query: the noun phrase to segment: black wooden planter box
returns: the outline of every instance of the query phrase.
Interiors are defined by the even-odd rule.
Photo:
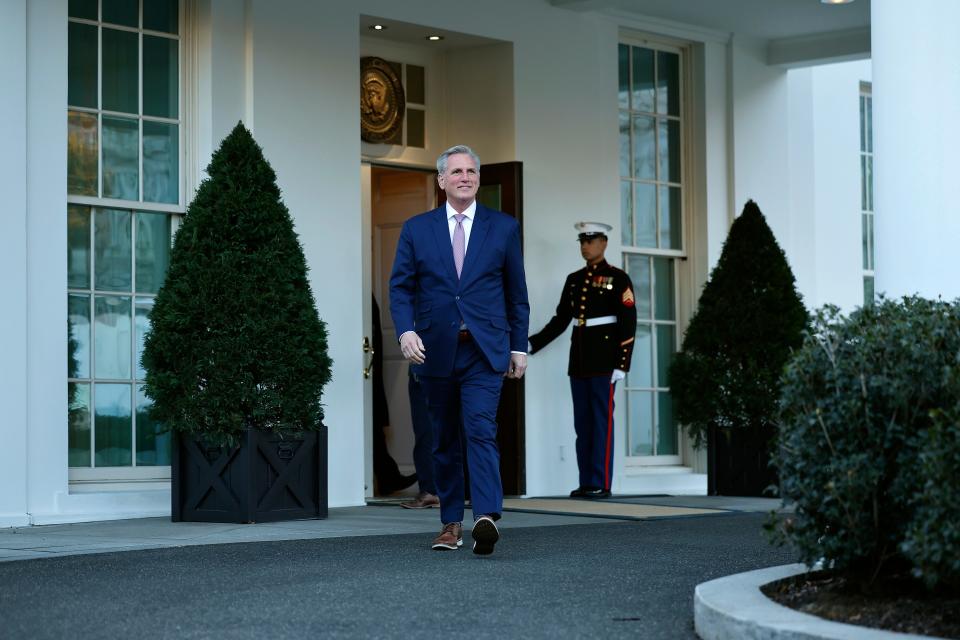
[[[770,497],[763,492],[769,485],[777,483],[777,475],[774,469],[770,466],[772,441],[774,433],[772,428],[757,428],[745,427],[721,429],[711,425],[708,429],[708,495]]]
[[[232,448],[209,445],[175,433],[171,464],[172,484],[172,521],[247,523],[316,518],[326,518],[328,514],[327,475],[327,429],[324,425],[318,432],[307,432],[300,438],[280,437],[272,433],[252,430],[246,431],[239,446]]]

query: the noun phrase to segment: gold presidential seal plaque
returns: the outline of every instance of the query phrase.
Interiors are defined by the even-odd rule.
[[[402,84],[394,68],[386,61],[377,57],[362,57],[361,62],[360,93],[361,119],[361,138],[366,142],[395,144],[400,142],[396,138],[402,124],[405,108],[405,98]]]

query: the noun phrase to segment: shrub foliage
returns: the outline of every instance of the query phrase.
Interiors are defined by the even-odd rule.
[[[201,184],[176,236],[167,277],[156,299],[142,359],[146,372],[146,394],[153,400],[152,415],[169,428],[220,444],[235,444],[242,430],[250,428],[288,434],[319,429],[322,422],[321,392],[330,376],[326,329],[317,312],[307,278],[307,265],[289,214],[281,200],[275,174],[248,130],[239,123],[213,156],[207,171],[209,177]]]
[[[807,320],[807,312],[795,287],[795,279],[784,255],[758,206],[751,199],[731,227],[720,257],[700,297],[698,308],[687,329],[681,349],[670,370],[670,386],[678,420],[686,426],[698,446],[703,444],[710,425],[722,428],[772,428],[776,415],[780,375],[792,349],[799,347]]]
[[[866,583],[885,574],[900,573],[911,567],[932,586],[957,578],[960,536],[955,525],[960,499],[955,483],[960,464],[956,376],[960,349],[960,306],[917,298],[906,298],[900,303],[881,299],[877,305],[860,309],[845,319],[834,306],[820,310],[801,347],[788,364],[783,379],[779,444],[775,457],[784,503],[796,506],[793,516],[768,523],[778,540],[792,542],[808,565],[820,560]]]

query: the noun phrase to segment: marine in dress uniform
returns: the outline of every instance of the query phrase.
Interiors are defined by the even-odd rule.
[[[530,353],[535,354],[564,332],[570,323],[574,322],[570,348],[568,372],[573,400],[577,458],[579,470],[579,487],[570,493],[571,497],[606,497],[610,495],[613,461],[613,418],[615,385],[629,370],[635,338],[636,320],[635,298],[631,281],[627,273],[607,263],[604,257],[610,225],[593,222],[580,222],[575,225],[586,266],[567,276],[555,315],[541,331],[529,337]]]

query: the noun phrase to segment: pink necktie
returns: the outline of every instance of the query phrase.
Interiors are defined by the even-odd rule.
[[[453,235],[453,253],[456,270],[459,278],[461,274],[463,266],[465,254],[465,234],[462,223],[466,214],[455,214],[456,224]]]

